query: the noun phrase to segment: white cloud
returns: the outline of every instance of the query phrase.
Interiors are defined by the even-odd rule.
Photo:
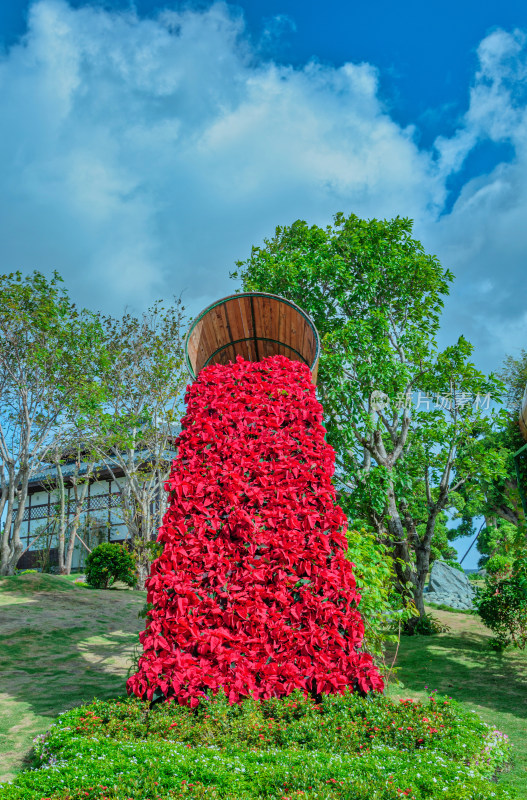
[[[468,110],[451,139],[438,138],[435,151],[420,150],[414,128],[402,128],[390,116],[379,95],[377,71],[373,65],[348,63],[338,69],[312,62],[298,70],[261,59],[270,42],[250,43],[241,14],[221,2],[204,11],[165,12],[155,20],[140,19],[132,13],[114,13],[88,5],[74,10],[63,0],[40,0],[31,7],[27,35],[0,60],[1,149],[0,232],[3,270],[59,269],[82,304],[118,311],[125,303],[139,309],[160,295],[184,292],[193,310],[236,288],[227,276],[236,259],[248,256],[252,244],[298,218],[325,225],[338,210],[366,217],[410,216],[416,220],[416,234],[459,276],[447,309],[448,335],[463,332],[498,358],[525,327],[518,278],[525,249],[526,189],[525,38],[523,33],[495,31],[482,42]],[[450,214],[443,215],[447,177],[457,171],[478,141],[511,142],[516,160],[466,184]],[[289,21],[267,25],[267,40]]]
[[[505,352],[516,354],[527,345],[527,304],[525,298],[527,266],[527,41],[523,32],[496,31],[483,40],[478,51],[480,65],[471,90],[469,107],[456,136],[449,142],[440,139],[437,143],[442,156],[448,148],[459,169],[470,148],[481,142],[510,143],[514,148],[515,156],[512,162],[499,164],[488,174],[470,180],[463,188],[450,214],[431,221],[426,227],[427,244],[436,250],[444,263],[449,265],[458,278],[446,308],[444,334],[463,331],[479,348],[478,360],[484,367],[499,366]],[[483,293],[480,287],[492,285],[492,293]]]
[[[3,264],[9,268],[59,268],[85,302],[141,305],[161,292],[185,290],[190,300],[234,289],[227,277],[235,259],[247,255],[251,245],[276,227],[302,216],[324,224],[339,209],[380,216],[401,213],[419,217],[442,204],[444,192],[428,156],[419,152],[411,130],[404,130],[392,121],[379,100],[376,68],[366,64],[347,64],[338,70],[312,63],[299,70],[260,61],[244,35],[243,20],[223,3],[205,11],[165,12],[156,22],[87,6],[75,10],[59,0],[40,0],[31,9],[27,37],[7,53],[0,67],[0,102],[5,113],[0,138],[5,161],[0,192]]]

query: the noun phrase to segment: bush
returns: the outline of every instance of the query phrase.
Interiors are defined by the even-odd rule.
[[[456,569],[464,574],[464,570],[462,566],[459,562],[454,559],[439,559],[441,560],[448,565],[453,568]]]
[[[0,800],[105,800],[174,800],[179,797],[218,800],[338,800],[396,800],[405,797],[419,800],[485,800],[512,796],[490,781],[509,759],[508,737],[490,728],[455,702],[432,695],[424,704],[407,700],[395,702],[378,695],[361,698],[357,694],[325,695],[320,705],[297,690],[286,698],[258,701],[251,699],[230,706],[223,694],[193,710],[175,703],[160,703],[152,707],[137,698],[95,702],[62,714],[46,734],[35,741],[35,769],[18,775],[12,785],[0,786]]]
[[[130,586],[134,585],[136,579],[135,566],[133,556],[120,544],[103,543],[94,548],[86,560],[86,582],[94,588],[107,589],[117,580],[124,582]]]
[[[364,647],[379,658],[383,657],[386,641],[393,639],[389,632],[392,614],[402,608],[401,596],[393,593],[393,561],[386,546],[378,542],[373,532],[363,529],[347,529],[348,548],[346,556],[354,565],[354,574],[361,597],[359,607],[365,628]]]
[[[511,645],[524,650],[527,643],[527,582],[525,572],[525,558],[522,563],[517,561],[509,578],[499,578],[492,574],[487,576],[484,589],[480,591],[476,599],[476,605],[480,616],[483,622],[494,634],[495,638],[493,644],[497,649],[504,649]]]
[[[510,576],[512,571],[513,561],[512,557],[500,554],[497,554],[490,556],[486,563],[485,568],[487,574],[497,579],[504,579]]]
[[[418,621],[412,620],[412,624],[407,624],[403,627],[402,632],[404,635],[411,636],[417,635],[426,636],[436,635],[434,634],[447,632],[451,629],[435,617],[430,613],[428,613],[423,616],[421,616],[416,620]]]

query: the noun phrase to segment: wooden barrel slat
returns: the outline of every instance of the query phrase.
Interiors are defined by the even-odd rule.
[[[234,301],[229,304],[229,309],[231,332],[231,336],[233,340],[243,340],[238,347],[238,352],[245,360],[253,360],[252,355],[252,350],[248,342],[252,326],[246,316],[245,309],[245,304],[241,301]],[[230,350],[231,356],[234,351]]]
[[[290,301],[275,295],[255,292],[230,296],[210,306],[199,315],[192,325],[186,340],[186,362],[193,378],[209,363],[227,364],[240,355],[246,360],[255,361],[278,354],[306,363],[310,367],[315,383],[319,353],[319,337],[311,320],[300,308]]]
[[[261,303],[262,311],[262,316],[264,336],[270,339],[280,339],[278,332],[276,329],[276,319],[274,326],[273,324],[271,302],[271,298],[263,298]],[[275,317],[278,311],[276,308]]]
[[[198,362],[197,361],[197,339],[193,339],[192,341],[188,343],[188,351],[190,360],[194,363]]]
[[[262,302],[256,303],[253,302],[254,310],[254,315],[256,326],[257,342],[257,348],[259,352],[259,358],[261,359],[266,357],[270,354],[268,353],[265,341],[260,340],[267,338],[266,331],[265,312],[265,298],[263,298]]]
[[[241,303],[238,301],[234,301],[229,306],[231,321],[231,335],[233,339],[247,339],[249,335],[249,329],[247,325],[244,325],[244,321],[242,317],[241,308]],[[247,347],[245,344],[245,352],[247,351]],[[248,356],[244,355],[244,359]]]
[[[305,322],[304,327],[303,349],[308,351],[314,347],[313,336],[312,332],[309,326]]]
[[[227,341],[232,340],[226,323],[225,312],[225,307],[220,305],[214,309],[213,329],[216,340],[216,345],[218,349]]]
[[[206,325],[203,320],[199,326],[197,342],[197,364],[199,365],[199,369],[201,369],[206,359],[206,355],[209,350],[209,344],[207,340],[206,333]]]
[[[309,343],[306,340],[306,327],[305,323],[299,326],[298,337],[299,346],[298,348],[301,352],[305,352],[306,345]]]
[[[208,356],[215,348],[214,340],[212,332],[210,329],[210,320],[203,320],[203,324],[201,328],[200,337],[200,354],[199,371],[203,368],[206,363]]]
[[[246,338],[249,355],[248,360],[253,361],[257,361],[257,354],[254,339],[255,332],[254,329],[252,316],[250,299],[248,297],[244,297],[239,300],[241,316],[243,321],[243,331]]]
[[[230,338],[224,318],[222,306],[218,306],[213,311],[210,317],[209,329],[211,338],[213,342],[213,352],[219,352],[218,355],[223,352],[220,349],[225,342],[230,340]],[[222,364],[223,362],[223,355],[222,357]],[[213,358],[212,361],[217,360]]]
[[[278,305],[278,334],[276,338],[282,343],[278,352],[282,355],[285,355],[285,350],[284,343],[287,343],[288,337],[288,328],[287,315],[290,307],[283,304]]]
[[[286,348],[283,343],[287,341],[288,332],[287,323],[287,314],[289,307],[281,303],[278,308],[278,339],[281,343],[278,348],[278,353],[281,355],[286,355]]]
[[[221,311],[221,316],[224,323],[224,330],[226,333],[229,340],[233,341],[241,337],[236,332],[235,304],[231,304],[230,312],[228,315],[227,312],[226,305],[218,306]],[[235,356],[232,351],[232,348],[229,348],[229,361],[234,360],[235,362]],[[235,335],[233,335],[233,328],[234,326]]]

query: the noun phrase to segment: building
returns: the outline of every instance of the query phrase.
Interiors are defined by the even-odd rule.
[[[82,503],[72,564],[72,569],[82,569],[88,550],[105,541],[120,543],[126,541],[128,532],[123,513],[121,491],[125,482],[122,471],[116,463],[111,462],[111,472],[103,461],[96,466],[88,483],[85,497]],[[60,506],[58,467],[50,463],[45,465],[30,480],[27,500],[20,535],[24,550],[16,569],[40,568],[47,569],[58,564],[57,535],[57,525]],[[73,519],[77,507],[73,484],[75,473],[80,478],[88,472],[90,466],[82,461],[78,467],[73,459],[69,461],[67,455],[60,467],[64,484],[65,498],[64,509],[67,525]],[[162,511],[166,504],[163,490],[154,502],[156,512]],[[176,457],[176,449],[166,451],[166,466]],[[142,463],[147,463],[148,459],[144,452],[137,454]],[[152,538],[157,537],[157,530],[152,530]]]

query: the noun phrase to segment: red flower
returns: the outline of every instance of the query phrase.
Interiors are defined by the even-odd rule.
[[[187,409],[178,443],[178,455],[166,486],[170,502],[157,540],[164,543],[164,553],[154,562],[147,584],[149,603],[153,604],[146,630],[139,636],[144,648],[137,673],[127,682],[128,691],[151,700],[156,692],[191,707],[224,687],[231,704],[250,694],[260,698],[288,695],[297,687],[310,694],[341,693],[348,687],[365,692],[383,690],[383,682],[370,656],[360,651],[364,630],[358,607],[360,601],[350,563],[346,558],[345,516],[336,503],[331,477],[334,470],[334,451],[325,441],[322,414],[307,366],[277,355],[255,364],[238,359],[235,365],[206,367],[186,393]]]

